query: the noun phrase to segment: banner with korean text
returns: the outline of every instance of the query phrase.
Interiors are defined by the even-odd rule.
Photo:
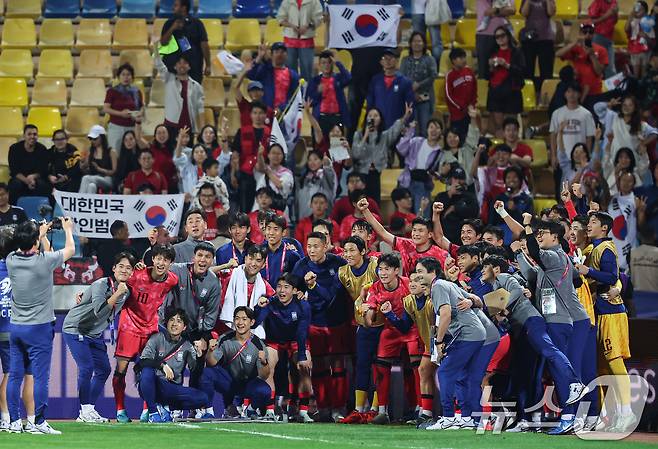
[[[168,230],[171,235],[177,235],[183,211],[184,194],[160,195],[125,195],[85,194],[55,191],[54,196],[64,216],[70,217],[75,221],[74,235],[92,238],[111,239],[110,228],[114,221],[119,220],[125,221],[128,225],[131,238],[146,238],[150,229],[161,225]]]

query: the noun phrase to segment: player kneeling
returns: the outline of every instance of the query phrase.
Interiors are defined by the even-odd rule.
[[[189,341],[181,338],[187,327],[188,319],[184,309],[168,309],[165,314],[166,331],[156,333],[149,338],[142,352],[139,362],[138,390],[140,395],[147,405],[149,416],[148,422],[153,423],[168,422],[172,420],[169,411],[163,406],[168,406],[178,410],[191,410],[205,406],[208,401],[206,394],[197,389],[183,386],[183,373],[186,367],[193,372],[197,362],[197,357],[201,357],[201,351],[194,347]]]
[[[269,377],[270,367],[268,363],[264,345],[260,338],[253,334],[251,330],[255,323],[255,314],[253,310],[245,306],[239,306],[234,310],[233,317],[234,330],[223,335],[218,341],[211,339],[206,357],[207,366],[203,372],[200,386],[209,399],[203,419],[214,419],[212,404],[214,393],[218,392],[223,396],[225,404],[230,404],[236,396],[250,400],[250,404],[244,412],[247,417],[257,417],[256,408],[267,406],[271,396],[271,389],[265,380]]]
[[[276,296],[269,298],[261,297],[254,310],[256,314],[256,326],[263,324],[265,329],[266,336],[267,358],[271,367],[276,367],[280,357],[287,357],[290,362],[292,380],[298,384],[300,402],[299,413],[301,422],[314,422],[308,413],[308,403],[312,391],[311,374],[312,363],[307,341],[311,315],[310,305],[307,300],[299,299],[298,295],[303,292],[302,282],[298,277],[285,272],[278,280],[276,286]],[[274,413],[274,399],[276,395],[274,381],[274,369],[270,369],[267,381],[271,389],[271,396],[268,402],[265,418],[273,420],[277,419]]]

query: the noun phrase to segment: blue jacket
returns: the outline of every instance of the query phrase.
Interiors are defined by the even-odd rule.
[[[298,361],[306,360],[306,351],[304,350],[307,340],[311,314],[311,310],[308,301],[304,300],[293,299],[291,302],[284,306],[280,301],[277,296],[272,296],[267,306],[261,308],[259,305],[255,305],[254,310],[256,317],[253,328],[263,324],[267,336],[266,341],[270,342],[281,343],[296,342],[299,348],[298,355]]]
[[[270,61],[264,61],[253,66],[251,70],[248,71],[247,76],[250,80],[255,80],[260,81],[263,85],[264,91],[263,102],[268,106],[274,109],[277,108],[282,111],[284,110],[299,85],[299,76],[295,70],[289,68],[291,80],[285,104],[274,105],[274,87],[275,83],[274,78],[274,69]]]
[[[339,70],[339,74],[333,74],[334,86],[336,94],[336,99],[338,103],[343,126],[348,130],[350,126],[350,115],[346,99],[344,93],[344,87],[348,85],[351,81],[351,74],[340,61],[336,61],[335,63]],[[306,97],[312,101],[313,113],[314,117],[318,119],[320,115],[320,105],[322,97],[321,93],[317,90],[321,82],[322,75],[317,75],[310,80],[307,88]]]
[[[412,87],[412,81],[408,78],[397,72],[390,89],[387,89],[384,80],[384,74],[380,73],[374,76],[369,84],[367,100],[367,109],[376,108],[381,112],[384,123],[384,129],[390,128],[396,120],[403,117],[405,110],[405,103],[409,103],[414,104],[415,97]]]

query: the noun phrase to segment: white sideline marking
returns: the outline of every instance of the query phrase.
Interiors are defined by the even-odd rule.
[[[176,425],[181,427],[195,429],[200,429],[201,427],[201,426],[193,424],[183,423],[177,423]]]

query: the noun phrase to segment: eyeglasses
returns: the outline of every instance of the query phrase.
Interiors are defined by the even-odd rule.
[[[594,34],[594,28],[590,27],[583,27],[585,28],[581,28],[581,33],[584,34]]]
[[[65,141],[68,139],[65,137],[59,137],[61,138],[57,138],[51,139],[56,142],[59,141]]]
[[[505,37],[507,37],[507,34],[503,33],[499,33],[501,34],[497,34],[493,37],[495,37],[495,39],[499,39]]]

